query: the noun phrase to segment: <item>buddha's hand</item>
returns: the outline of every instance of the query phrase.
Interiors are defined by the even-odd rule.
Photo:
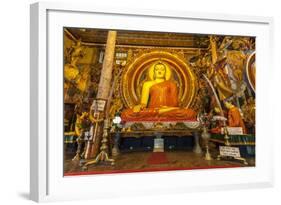
[[[140,104],[133,107],[133,112],[140,112],[144,107],[144,105]]]

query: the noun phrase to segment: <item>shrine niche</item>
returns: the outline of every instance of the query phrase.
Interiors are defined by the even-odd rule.
[[[125,106],[130,108],[139,103],[141,94],[141,89],[145,81],[152,80],[153,76],[151,72],[149,74],[149,68],[152,72],[151,68],[157,61],[161,61],[166,64],[171,70],[169,78],[176,83],[178,90],[178,98],[180,107],[189,108],[193,101],[198,87],[198,82],[196,76],[191,69],[187,64],[184,59],[176,53],[166,52],[168,51],[155,50],[157,51],[152,51],[143,53],[138,56],[127,66],[125,68],[123,72],[120,87],[122,92],[122,96]]]

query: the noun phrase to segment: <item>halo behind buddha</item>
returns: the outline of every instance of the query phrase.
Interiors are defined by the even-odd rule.
[[[187,64],[185,59],[177,54],[161,50],[153,50],[153,51],[141,53],[137,56],[130,60],[130,61],[124,69],[122,75],[120,84],[121,94],[122,99],[125,107],[132,107],[138,104],[140,100],[140,94],[143,81],[148,80],[154,80],[154,66],[160,62],[165,65],[166,70],[165,77],[166,80],[175,80],[178,86],[179,90],[179,97],[180,107],[186,108],[188,107],[192,108],[195,100],[195,94],[198,87],[198,83],[196,79],[196,76]]]

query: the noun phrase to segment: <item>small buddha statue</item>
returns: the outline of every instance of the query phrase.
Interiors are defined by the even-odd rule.
[[[192,120],[196,120],[196,112],[190,109],[184,108],[180,108],[179,105],[178,89],[176,83],[171,80],[171,76],[172,72],[169,66],[161,61],[158,61],[150,67],[148,71],[149,80],[145,81],[142,87],[141,95],[139,104],[131,108],[124,110],[121,114],[122,121],[175,121]]]

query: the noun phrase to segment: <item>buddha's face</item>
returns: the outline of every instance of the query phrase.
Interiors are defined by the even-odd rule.
[[[154,74],[156,79],[166,78],[165,77],[166,70],[165,65],[161,64],[157,64],[156,66],[155,64],[154,70]]]

